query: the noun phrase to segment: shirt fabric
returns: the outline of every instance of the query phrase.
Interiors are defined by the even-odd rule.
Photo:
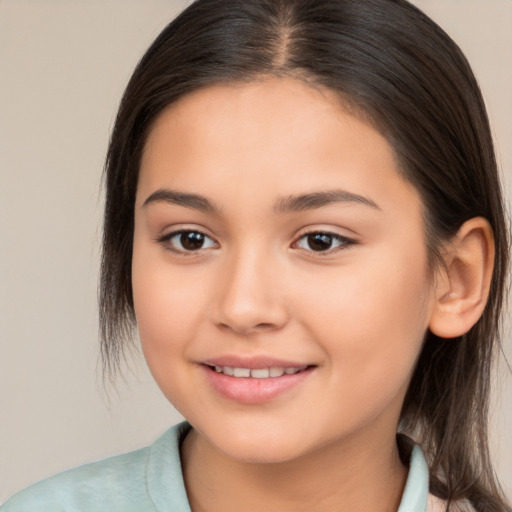
[[[191,428],[188,423],[184,422],[171,428],[149,447],[82,466],[69,470],[35,484],[16,494],[0,508],[0,512],[184,512],[191,512],[186,493],[181,466],[179,449],[181,441]],[[409,473],[398,512],[444,512],[445,508],[444,502],[428,494],[428,468],[421,449],[414,445],[411,451]],[[465,508],[455,510],[470,510]]]

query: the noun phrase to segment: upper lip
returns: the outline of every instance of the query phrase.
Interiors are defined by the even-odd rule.
[[[202,364],[209,366],[225,366],[235,368],[260,369],[265,368],[298,368],[308,366],[311,364],[297,361],[293,361],[266,356],[252,356],[248,357],[229,355],[204,360]]]

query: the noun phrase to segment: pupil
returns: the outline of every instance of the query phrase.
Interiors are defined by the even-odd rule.
[[[200,233],[196,232],[187,232],[181,234],[180,241],[183,247],[187,250],[191,250],[191,251],[200,249],[202,247],[204,240],[204,235]]]
[[[318,234],[313,234],[308,236],[308,244],[311,249],[315,251],[321,251],[326,250],[330,248],[332,244],[332,236],[327,234],[316,233]]]

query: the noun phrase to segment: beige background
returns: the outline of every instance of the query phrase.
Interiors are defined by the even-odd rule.
[[[139,356],[108,398],[102,386],[98,364],[96,313],[96,291],[101,211],[100,175],[108,137],[120,95],[138,58],[164,25],[186,4],[181,0],[87,0],[0,0],[0,417],[0,502],[19,488],[65,468],[148,444],[160,433],[180,418],[155,387]],[[417,4],[442,25],[463,48],[479,77],[491,116],[501,164],[509,185],[512,180],[512,0],[417,0]],[[502,364],[501,397],[493,417],[493,449],[498,473],[512,496],[512,379]],[[505,350],[512,361],[512,344],[508,334]]]

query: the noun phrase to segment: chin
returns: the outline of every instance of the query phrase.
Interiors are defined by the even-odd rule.
[[[267,445],[265,446],[247,446],[242,443],[223,447],[217,447],[222,451],[224,455],[239,462],[250,464],[274,464],[285,463],[298,458],[304,454],[300,451],[291,447],[280,446],[276,447]]]
[[[224,429],[220,432],[207,430],[201,432],[203,438],[220,453],[229,458],[240,462],[258,464],[269,464],[284,463],[299,458],[309,451],[304,442],[303,436],[295,435],[288,430],[272,429],[267,427],[263,429]]]

